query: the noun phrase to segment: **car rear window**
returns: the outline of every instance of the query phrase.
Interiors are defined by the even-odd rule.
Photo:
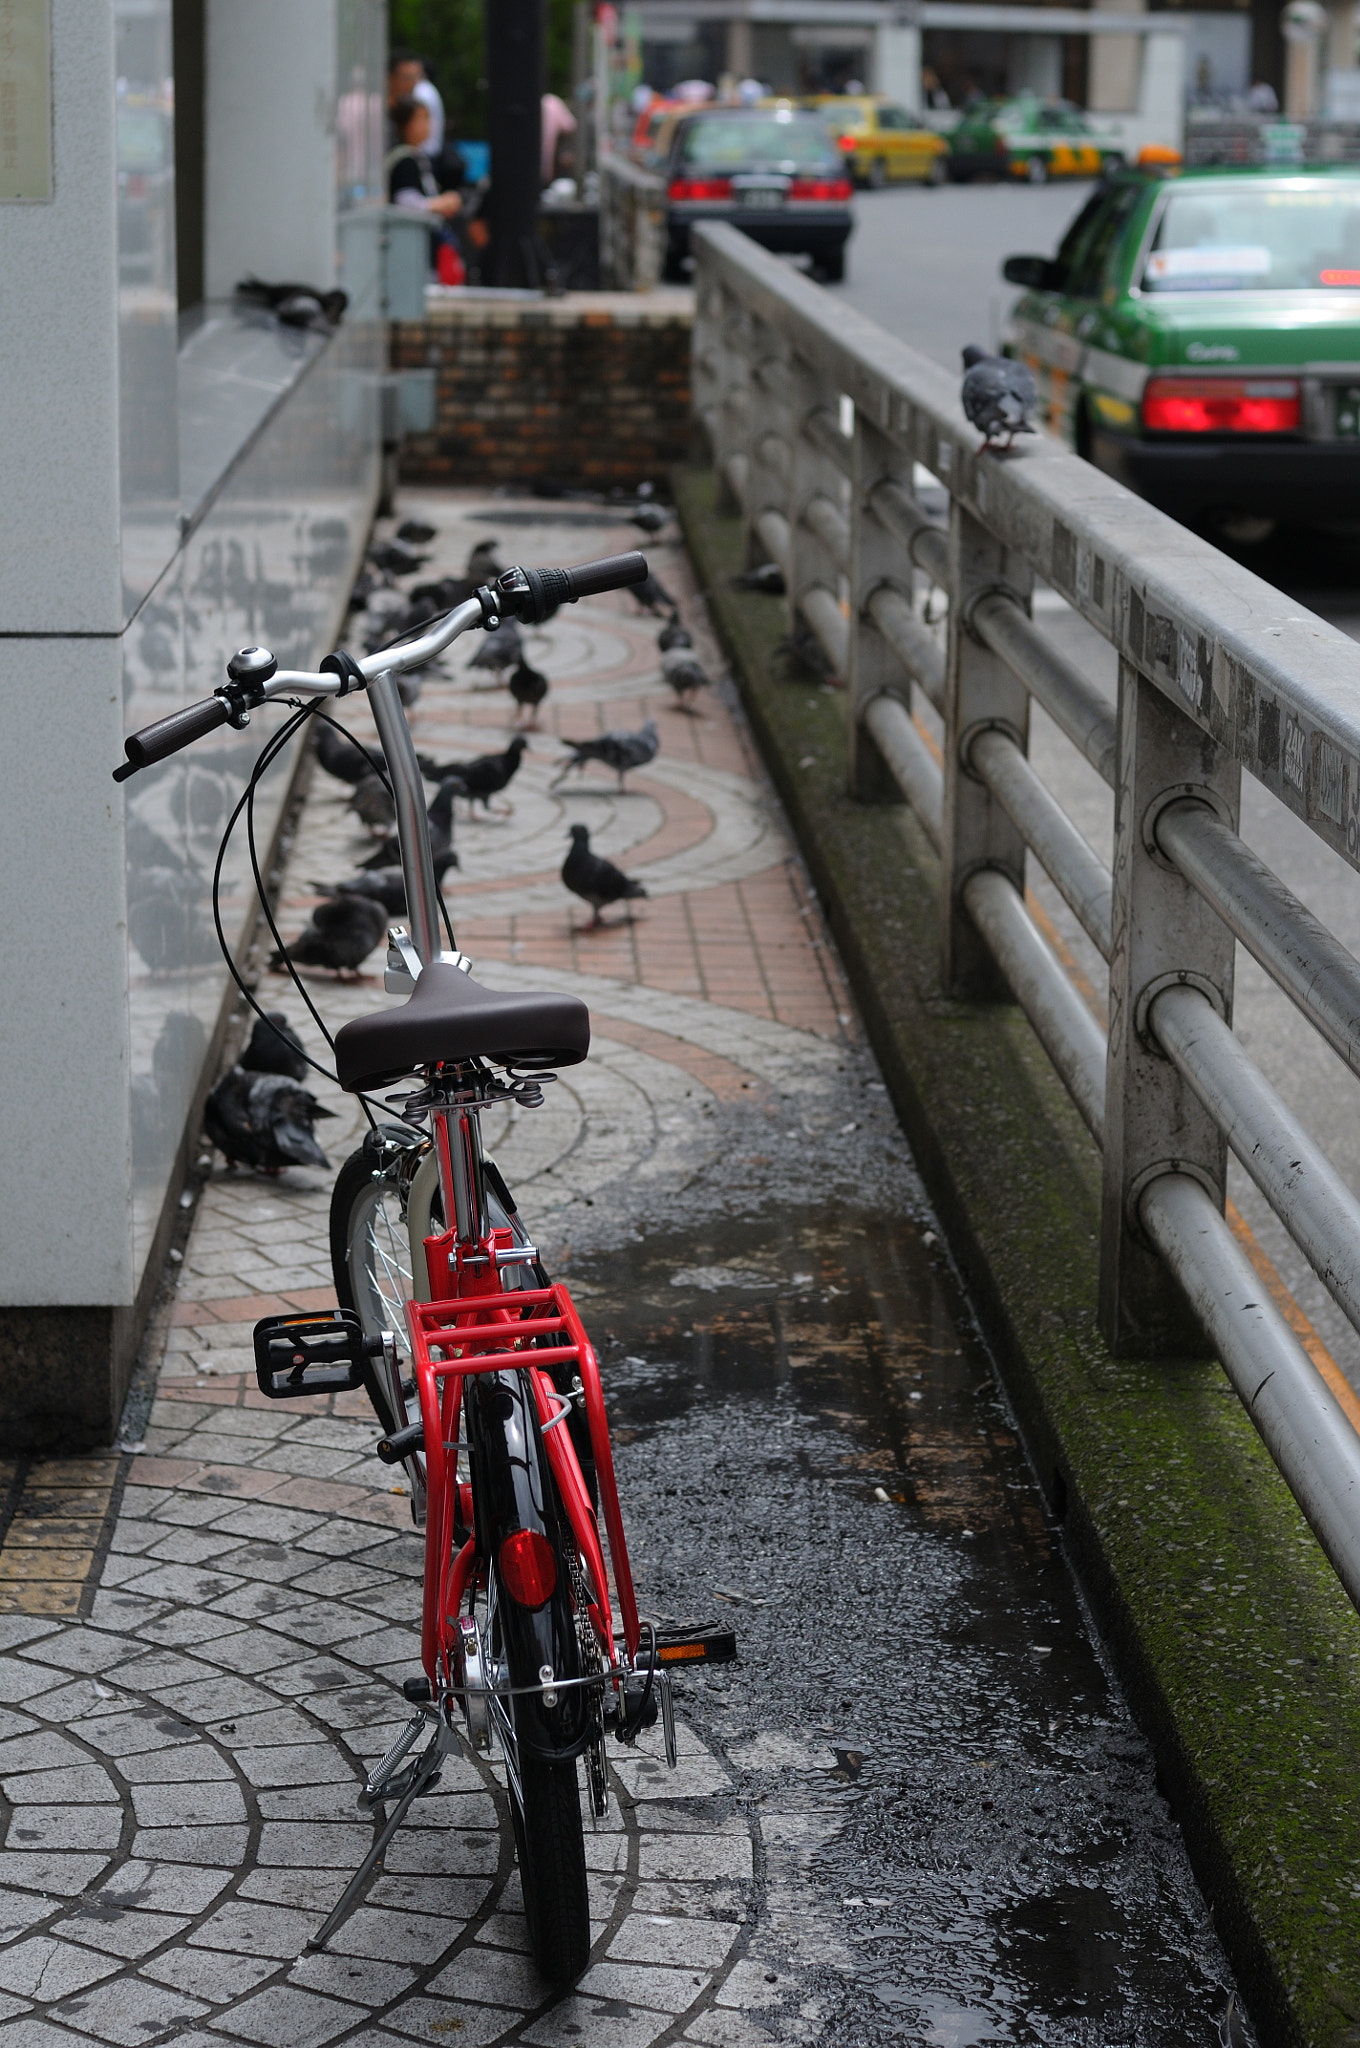
[[[1293,179],[1276,183],[1254,182],[1233,188],[1185,188],[1171,193],[1143,267],[1142,290],[1159,294],[1214,291],[1360,289],[1360,184]]]
[[[700,117],[688,125],[681,141],[680,158],[684,164],[710,167],[771,164],[820,165],[829,161],[828,133],[816,116],[753,115]]]

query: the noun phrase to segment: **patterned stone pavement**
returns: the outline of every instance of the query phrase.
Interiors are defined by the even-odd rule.
[[[587,1836],[595,1943],[590,1967],[570,1997],[550,1999],[528,1961],[509,1821],[497,1766],[455,1759],[397,1837],[360,1907],[322,1954],[305,1944],[363,1854],[375,1824],[355,1806],[357,1786],[405,1717],[398,1684],[417,1669],[421,1549],[402,1490],[372,1456],[375,1428],[361,1397],[272,1405],[243,1368],[258,1315],[333,1302],[326,1246],[327,1175],[293,1170],[273,1182],[212,1168],[153,1330],[142,1379],[158,1382],[144,1436],[115,1457],[0,1468],[0,2048],[56,2048],[77,2042],[213,2044],[568,2043],[583,2039],[629,2048],[664,2039],[719,2044],[812,2038],[816,2013],[747,1952],[755,1875],[769,1849],[731,1768],[682,1718],[679,1771],[667,1772],[653,1745],[615,1758],[610,1816]],[[495,985],[570,987],[591,1003],[596,1035],[591,1061],[552,1087],[540,1112],[488,1119],[490,1142],[551,1258],[561,1257],[601,1188],[683,1186],[716,1157],[703,1134],[721,1105],[786,1104],[816,1122],[856,1031],[846,994],[801,869],[724,690],[706,692],[697,717],[674,708],[656,662],[656,625],[622,594],[561,614],[529,647],[553,688],[504,822],[457,822],[462,867],[448,893],[460,941]],[[430,575],[460,568],[471,542],[498,532],[504,560],[574,561],[632,544],[629,529],[544,506],[408,493],[402,513],[430,516],[441,532]],[[469,642],[426,687],[413,721],[420,749],[449,758],[503,745],[512,706],[466,671]],[[308,885],[346,873],[364,849],[341,787],[317,772],[292,851],[279,923],[291,934],[315,899]],[[592,933],[556,876],[575,819],[649,890],[635,920]],[[663,730],[660,756],[624,793],[597,767],[558,785],[561,735],[637,725],[652,715]],[[376,955],[361,986],[311,985],[329,1024],[384,1002]],[[719,675],[681,551],[648,547]],[[319,1084],[335,1118],[318,1132],[337,1165],[361,1128],[349,1101]],[[266,989],[324,1050],[289,986],[265,979]]]

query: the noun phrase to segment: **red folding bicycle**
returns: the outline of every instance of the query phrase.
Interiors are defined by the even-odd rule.
[[[416,638],[365,659],[332,654],[317,673],[280,671],[267,649],[243,649],[216,694],[129,737],[120,781],[273,699],[292,703],[292,716],[268,739],[223,837],[213,887],[214,918],[228,966],[252,1005],[223,934],[218,892],[226,846],[243,810],[260,903],[280,947],[256,854],[252,803],[261,775],[327,698],[367,689],[395,807],[410,923],[390,930],[387,983],[406,1003],[346,1023],[332,1039],[300,979],[294,982],[333,1049],[336,1079],[363,1102],[371,1130],[337,1176],[330,1216],[338,1313],[265,1318],[254,1330],[258,1384],[273,1399],[365,1387],[383,1431],[378,1456],[407,1470],[415,1519],[426,1530],[421,1673],[403,1686],[416,1713],[368,1778],[359,1799],[383,1817],[368,1855],[310,1946],[320,1947],[353,1907],[407,1811],[459,1743],[502,1756],[534,1959],[551,1982],[574,1979],[591,1949],[580,1778],[593,1816],[607,1810],[607,1734],[630,1746],[660,1715],[668,1763],[676,1763],[670,1667],[734,1656],[732,1634],[706,1628],[665,1635],[638,1617],[596,1355],[565,1285],[549,1279],[500,1171],[482,1148],[481,1111],[507,1099],[534,1108],[555,1071],[588,1056],[590,1016],[580,999],[557,993],[498,993],[472,980],[435,882],[423,787],[395,676],[425,666],[465,631],[510,617],[539,625],[561,604],[643,581],[647,561],[635,552],[567,571],[512,568]],[[410,1079],[409,1092],[377,1101],[373,1092]]]

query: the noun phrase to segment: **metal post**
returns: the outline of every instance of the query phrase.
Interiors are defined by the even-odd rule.
[[[902,791],[863,719],[870,702],[884,693],[894,695],[911,711],[911,686],[895,650],[890,647],[868,609],[872,596],[886,587],[896,590],[910,606],[913,596],[913,570],[899,540],[882,525],[869,504],[870,493],[882,482],[893,481],[910,490],[912,461],[856,408],[853,444],[851,494],[851,623],[849,664],[850,722],[848,740],[848,786],[851,797],[862,802],[902,801]]]
[[[540,190],[541,112],[544,72],[544,0],[487,0],[484,13],[488,83],[491,180],[488,211],[491,236],[489,283],[502,287],[538,287],[543,281],[538,246],[537,222]]]
[[[1138,1218],[1138,1203],[1157,1174],[1176,1171],[1200,1182],[1221,1212],[1225,1197],[1227,1141],[1184,1077],[1157,1046],[1147,1023],[1147,1009],[1160,989],[1180,984],[1197,988],[1230,1024],[1235,943],[1227,928],[1155,844],[1159,810],[1185,796],[1197,796],[1236,829],[1241,771],[1167,696],[1126,661],[1120,662],[1100,1291],[1100,1321],[1105,1340],[1116,1355],[1205,1355],[1205,1341],[1198,1322]]]
[[[1027,753],[1030,697],[1014,671],[972,633],[971,609],[987,593],[1004,589],[1027,613],[1034,579],[1028,563],[1008,549],[957,500],[951,500],[949,539],[949,623],[945,710],[942,912],[942,979],[948,994],[971,1000],[1010,1001],[1008,985],[963,904],[963,886],[980,867],[999,868],[1023,894],[1025,845],[1022,835],[968,762],[968,748],[979,731],[998,727]]]
[[[423,965],[438,959],[441,952],[438,903],[422,777],[394,675],[386,671],[371,680],[367,693],[391,778],[412,939]]]

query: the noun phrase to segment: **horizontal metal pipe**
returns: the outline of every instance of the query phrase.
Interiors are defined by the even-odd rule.
[[[1245,1051],[1237,1037],[1202,992],[1179,986],[1160,991],[1148,1008],[1151,1031],[1225,1135],[1231,1147],[1349,1321],[1360,1330],[1360,1202]]]
[[[1360,1609],[1360,1443],[1345,1414],[1272,1303],[1240,1245],[1205,1189],[1185,1175],[1168,1174],[1153,1181],[1143,1195],[1139,1215],[1148,1235],[1177,1278],[1208,1335],[1229,1378],[1353,1604]]]
[[[948,581],[947,537],[944,529],[900,486],[885,479],[868,493],[867,503],[880,522],[904,544],[912,560],[939,585],[946,586]]]
[[[750,464],[744,453],[735,453],[726,459],[723,469],[729,488],[739,504],[745,504]]]
[[[1158,816],[1155,829],[1158,846],[1204,897],[1231,931],[1293,1001],[1350,1068],[1360,1075],[1360,963],[1291,891],[1207,805],[1190,800],[1169,805]]]
[[[756,534],[774,562],[783,570],[787,570],[790,531],[787,519],[773,508],[768,508],[757,516],[754,522]]]
[[[942,840],[943,775],[903,702],[889,694],[881,694],[872,699],[864,712],[863,721],[887,765],[937,850]]]
[[[969,623],[980,639],[1010,665],[1013,671],[1105,781],[1114,786],[1117,748],[1114,714],[1106,702],[1079,671],[1045,641],[1015,600],[1000,591],[984,596],[973,607]]]
[[[851,559],[851,537],[849,521],[841,510],[824,494],[816,494],[804,505],[801,515],[802,523],[824,546],[842,571],[848,573]]]
[[[870,594],[866,609],[913,679],[938,711],[944,711],[945,657],[930,631],[922,625],[901,593],[888,585],[881,585]]]
[[[1032,919],[1012,881],[997,869],[980,869],[968,877],[961,890],[964,906],[986,943],[1097,1143],[1103,1143],[1107,1045],[1105,1036]]]
[[[797,603],[839,675],[845,675],[848,661],[849,624],[836,596],[823,586],[813,586],[797,594]]]
[[[995,796],[1106,961],[1111,951],[1112,876],[1008,735],[996,728],[978,733],[969,750],[969,764]]]
[[[849,439],[840,429],[837,415],[826,409],[819,409],[809,414],[802,423],[802,433],[821,454],[825,455],[842,473],[849,476],[852,465],[852,445]]]

